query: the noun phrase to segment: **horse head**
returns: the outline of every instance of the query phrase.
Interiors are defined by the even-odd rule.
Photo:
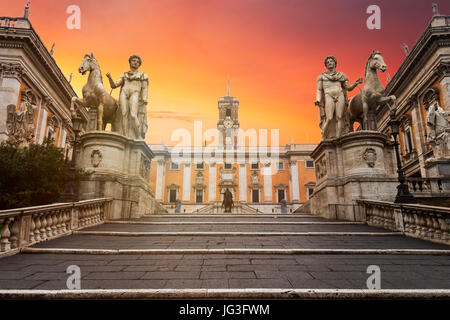
[[[79,68],[78,69],[79,73],[80,73],[83,75],[87,72],[95,69],[98,68],[98,64],[97,61],[93,55],[93,53],[89,54],[87,54],[85,55],[81,64]]]
[[[387,65],[385,64],[383,56],[382,57],[381,52],[377,51],[373,51],[370,56],[367,63],[367,67],[369,68],[373,70],[377,70],[377,69],[383,72],[385,72],[387,69]],[[367,68],[366,67],[366,72],[367,70]]]

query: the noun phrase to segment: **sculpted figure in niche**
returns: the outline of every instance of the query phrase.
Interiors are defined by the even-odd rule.
[[[439,159],[446,158],[450,157],[449,135],[450,129],[450,124],[448,118],[450,113],[445,111],[439,106],[438,102],[434,102],[433,104],[428,107],[426,120],[428,132],[427,137],[427,142],[432,146],[435,158]]]

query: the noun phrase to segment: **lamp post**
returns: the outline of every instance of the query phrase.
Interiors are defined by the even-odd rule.
[[[397,139],[399,132],[399,121],[396,120],[396,108],[394,107],[390,113],[390,119],[389,126],[390,124],[391,133],[394,139],[394,144],[396,156],[398,178],[399,184],[397,187],[397,193],[394,203],[417,203],[413,196],[410,192],[408,186],[405,182],[405,178],[401,163]]]
[[[83,124],[83,120],[79,114],[80,113],[76,112],[72,114],[72,121],[74,136],[74,142],[71,163],[71,176],[72,180],[71,197],[73,202],[77,202],[78,200],[78,184],[76,180],[76,156],[78,140],[79,133],[81,132]]]

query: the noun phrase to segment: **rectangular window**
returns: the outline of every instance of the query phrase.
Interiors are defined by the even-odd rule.
[[[407,151],[406,151],[407,153],[412,151],[413,147],[412,146],[412,142],[411,131],[409,128],[406,132],[407,147]]]
[[[202,203],[203,201],[203,190],[199,189],[201,190],[196,190],[196,203]]]
[[[282,162],[278,162],[278,170],[283,170],[284,168],[284,163]]]
[[[259,203],[259,191],[258,189],[254,189],[253,191],[252,189],[252,202],[255,203]]]
[[[308,198],[309,199],[310,199],[314,191],[314,188],[307,188]]]
[[[205,169],[204,168],[204,164],[202,161],[201,163],[197,163],[196,165],[196,169],[199,170]]]
[[[232,167],[231,163],[225,163],[224,167],[226,168],[224,169],[231,169]]]
[[[281,189],[279,189],[278,192],[278,202],[282,201],[281,200],[285,199],[285,190]]]
[[[176,190],[174,189],[172,190],[170,190],[169,193],[169,197],[170,199],[169,198],[170,203],[175,203],[176,201]]]
[[[310,160],[307,160],[306,163],[306,168],[314,168],[314,161]]]
[[[252,163],[251,165],[251,169],[258,169],[259,168],[259,164],[257,163]]]
[[[178,170],[179,168],[179,164],[177,163],[171,162],[171,170]]]

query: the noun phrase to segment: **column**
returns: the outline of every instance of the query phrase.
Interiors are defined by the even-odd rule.
[[[240,163],[239,166],[239,201],[242,202],[247,202],[247,185],[246,164],[244,163]]]
[[[22,66],[18,63],[0,63],[0,72],[2,76],[0,79],[0,141],[7,139],[7,128],[6,124],[7,120],[7,106],[12,104],[17,106],[20,87],[22,80],[23,70]]]
[[[183,188],[182,201],[185,202],[190,202],[191,179],[191,165],[190,163],[186,163],[184,164],[183,177]]]
[[[216,163],[210,163],[209,166],[209,174],[208,201],[211,202],[215,202],[216,200],[216,176],[217,174]]]
[[[446,62],[445,63],[441,63],[441,64],[438,68],[438,72],[440,79],[440,85],[442,93],[443,100],[443,104],[442,108],[449,113],[450,109],[450,63]]]
[[[265,162],[267,163],[264,163],[263,171],[264,189],[264,202],[272,202],[272,172],[271,163],[269,162]]]
[[[45,137],[46,131],[47,122],[48,112],[47,110],[43,108],[42,111],[42,116],[40,126],[40,130],[38,143],[41,144],[42,144]]]
[[[425,163],[423,155],[424,150],[423,146],[426,144],[425,137],[425,132],[423,115],[419,108],[417,97],[418,96],[414,96],[410,98],[409,104],[411,104],[412,114],[412,125],[415,133],[413,139],[415,140],[415,144],[418,156],[420,167],[422,177],[426,177]]]
[[[162,201],[164,200],[163,195],[164,197],[164,175],[165,163],[164,159],[159,159],[157,162],[156,184],[155,196],[156,200]]]
[[[298,172],[298,165],[297,161],[290,161],[289,164],[290,164],[291,172],[292,193],[292,201],[299,201],[299,191]]]

